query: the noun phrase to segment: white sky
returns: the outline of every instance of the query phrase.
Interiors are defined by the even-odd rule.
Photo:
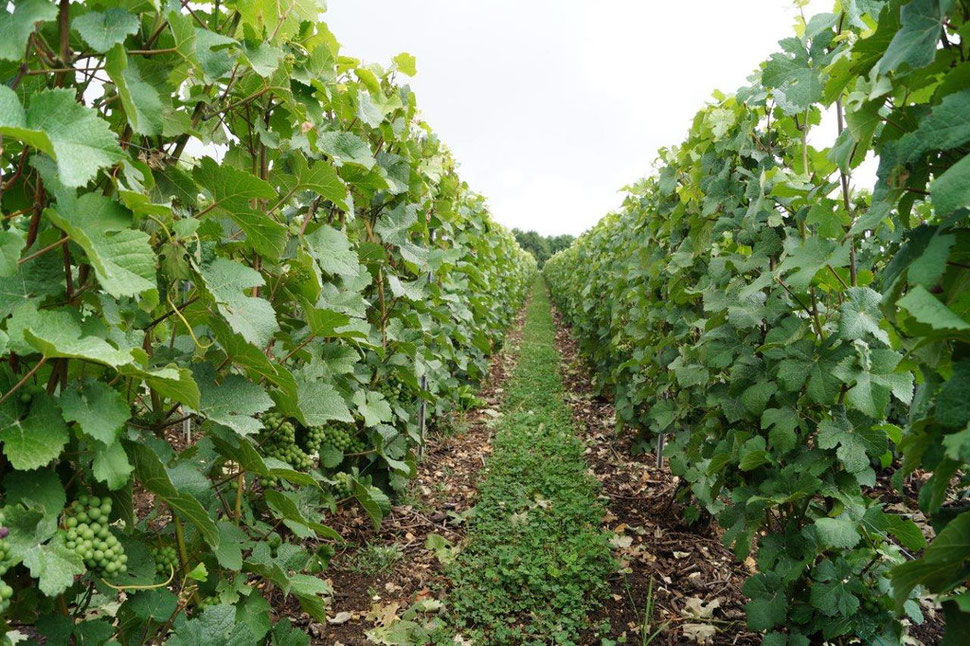
[[[622,187],[649,173],[658,148],[681,142],[696,111],[718,90],[733,92],[761,61],[778,49],[777,41],[791,35],[798,11],[790,0],[696,0],[673,2],[642,0],[330,0],[326,19],[347,55],[384,64],[402,50],[417,56],[418,76],[410,80],[424,116],[461,163],[460,173],[473,189],[487,196],[494,218],[506,226],[537,230],[540,234],[581,233],[620,204]],[[811,0],[805,15],[831,10],[833,0]]]

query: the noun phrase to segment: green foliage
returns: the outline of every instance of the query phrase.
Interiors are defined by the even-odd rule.
[[[521,248],[532,254],[541,268],[548,259],[560,251],[567,249],[575,240],[574,236],[567,234],[555,236],[542,236],[534,231],[524,231],[514,228],[512,232]]]
[[[520,643],[579,643],[579,632],[586,627],[587,614],[608,591],[605,582],[613,570],[607,533],[599,528],[604,509],[595,501],[598,484],[587,472],[583,444],[576,435],[571,413],[563,401],[558,353],[555,349],[551,313],[544,285],[537,281],[528,310],[517,367],[505,390],[505,399],[487,475],[479,488],[479,498],[469,530],[469,543],[447,570],[454,584],[449,601],[456,626],[468,628],[476,642],[495,644]]]
[[[415,73],[415,59],[403,53],[387,68],[343,56],[320,15],[325,4],[316,0],[209,4],[188,9],[176,3],[14,1],[0,11],[0,212],[0,524],[0,633],[13,624],[61,643],[307,643],[285,622],[270,630],[270,606],[260,595],[293,596],[316,621],[323,621],[329,586],[319,574],[340,535],[325,524],[338,504],[359,504],[376,523],[390,510],[390,498],[414,474],[418,403],[424,400],[432,417],[464,402],[525,295],[536,264],[457,176],[453,159],[417,112],[415,96],[398,78]]]
[[[771,643],[805,643],[854,636],[865,642],[901,643],[901,614],[921,620],[913,595],[931,591],[947,602],[950,639],[958,641],[967,604],[966,479],[970,442],[967,357],[970,350],[970,236],[966,172],[970,131],[966,126],[968,6],[947,0],[868,2],[851,0],[807,22],[761,68],[753,83],[699,111],[683,144],[661,152],[657,176],[635,184],[620,213],[608,216],[570,248],[546,262],[544,270],[557,302],[570,319],[603,383],[614,389],[620,420],[646,434],[667,433],[669,465],[725,530],[724,539],[742,557],[754,549],[760,572],[747,581],[748,623]],[[895,484],[918,468],[934,473],[920,492],[920,505],[940,533],[918,559],[926,539],[911,520],[885,512],[874,491],[877,471],[896,463]],[[851,191],[851,173],[870,153],[879,160],[878,179],[871,193]]]

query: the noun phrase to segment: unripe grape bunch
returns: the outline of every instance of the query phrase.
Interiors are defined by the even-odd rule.
[[[312,457],[300,448],[296,441],[296,426],[283,415],[277,412],[264,413],[262,419],[264,426],[258,437],[264,454],[287,463],[299,471],[308,471],[315,465]],[[259,479],[261,485],[265,488],[275,487],[278,483],[278,479],[273,477]]]
[[[379,387],[379,391],[391,405],[402,402],[405,398],[406,392],[406,387],[404,383],[397,380],[392,379],[383,381]]]
[[[106,498],[102,499],[96,496],[81,495],[67,508],[64,519],[62,533],[66,547],[80,556],[89,570],[102,576],[123,573],[127,571],[128,558],[117,538],[110,532],[109,521],[112,509],[111,499]]]
[[[151,553],[156,565],[156,574],[168,577],[174,569],[178,567],[178,556],[174,546],[161,546],[152,548]]]
[[[0,576],[4,575],[7,571],[9,567],[10,547],[8,541],[6,540],[10,530],[5,525],[5,517],[4,512],[0,509]]]
[[[364,450],[363,444],[356,434],[357,428],[349,424],[318,426],[307,429],[306,445],[309,450],[315,452],[320,450],[323,446],[328,445],[345,453],[358,453]]]
[[[333,487],[338,499],[349,498],[353,492],[353,482],[352,477],[349,473],[341,472],[335,475],[335,481]]]
[[[4,511],[0,510],[0,576],[6,573],[9,568],[10,547],[6,539],[9,534],[9,530],[5,525]],[[13,588],[0,579],[0,615],[6,610],[13,595]]]

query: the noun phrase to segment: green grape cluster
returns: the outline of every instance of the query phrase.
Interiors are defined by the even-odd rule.
[[[351,439],[351,443],[345,451],[345,453],[351,454],[362,453],[366,450],[365,444],[362,438],[358,436],[356,436]]]
[[[5,612],[13,596],[13,588],[4,582],[0,580],[0,615]]]
[[[336,481],[333,487],[338,499],[348,498],[353,494],[353,480],[351,474],[342,472],[335,474],[335,479]]]
[[[320,450],[324,445],[328,445],[345,453],[355,453],[363,450],[363,444],[356,435],[356,427],[349,424],[311,427],[307,431],[306,444],[308,449],[315,452]]]
[[[287,463],[299,471],[307,471],[314,467],[313,457],[307,453],[296,443],[296,426],[283,415],[277,412],[269,412],[262,416],[264,427],[260,434],[259,439],[264,454]],[[278,486],[279,482],[276,477],[260,477],[259,482],[265,488],[272,488]]]
[[[151,552],[156,565],[156,574],[168,577],[174,569],[178,567],[178,556],[174,546],[152,547]]]
[[[111,499],[106,498],[102,499],[96,496],[80,495],[67,509],[62,532],[66,547],[80,556],[88,569],[101,575],[111,575],[127,571],[127,557],[122,546],[116,537],[110,532],[109,521],[112,509]]]
[[[9,530],[5,525],[4,511],[0,510],[0,576],[6,573],[9,567],[10,548],[6,538],[9,534]],[[0,580],[0,615],[6,610],[13,595],[13,588],[6,583]]]
[[[8,542],[6,539],[9,534],[9,530],[5,525],[5,517],[4,512],[0,509],[0,576],[4,575],[7,571],[9,567],[10,547]]]
[[[264,490],[271,489],[277,489],[280,484],[280,479],[274,476],[261,476],[257,478],[260,485]]]
[[[406,386],[403,382],[393,379],[389,379],[381,382],[378,390],[392,406],[397,403],[401,403],[405,398],[407,394]]]

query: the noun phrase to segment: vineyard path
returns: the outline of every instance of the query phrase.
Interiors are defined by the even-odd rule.
[[[755,644],[758,638],[745,629],[740,585],[747,573],[709,528],[686,529],[672,500],[678,483],[666,467],[656,467],[654,455],[638,451],[630,434],[616,435],[613,402],[598,394],[569,329],[551,308],[544,284],[539,280],[501,352],[493,358],[491,374],[480,393],[479,406],[453,421],[450,430],[433,434],[409,495],[376,533],[358,509],[343,510],[337,524],[350,544],[326,573],[335,591],[328,625],[313,623],[293,612],[292,620],[302,623],[317,644],[352,646],[405,638],[404,643],[450,643],[455,637],[479,644],[520,642],[559,634],[581,644],[622,643],[659,630],[655,644],[674,644],[711,635],[716,643]],[[648,617],[642,603],[650,596],[652,605]]]

